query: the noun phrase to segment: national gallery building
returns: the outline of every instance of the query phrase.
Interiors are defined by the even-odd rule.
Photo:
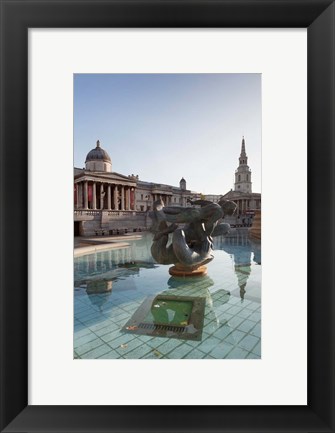
[[[139,180],[138,176],[132,175],[126,176],[112,171],[112,162],[110,156],[101,146],[98,140],[95,147],[87,155],[84,169],[74,168],[74,235],[88,236],[99,234],[114,234],[147,229],[151,225],[148,211],[152,210],[154,201],[161,198],[166,205],[189,206],[187,199],[194,199],[199,196],[186,188],[186,182],[183,177],[179,183],[179,187],[163,184],[158,184]]]
[[[187,189],[185,178],[180,179],[179,187],[142,181],[135,175],[126,176],[112,171],[112,162],[110,156],[101,146],[98,140],[95,147],[87,154],[84,169],[74,168],[74,236],[89,236],[101,234],[107,235],[146,230],[151,226],[151,220],[148,213],[153,207],[153,202],[161,198],[166,206],[190,206],[188,200],[199,199],[201,194]],[[218,202],[220,198],[234,201],[237,205],[237,215],[245,215],[261,208],[261,193],[252,193],[251,171],[249,167],[245,147],[245,141],[243,136],[239,165],[235,173],[234,191],[231,190],[224,195],[208,195],[204,197],[214,202]]]

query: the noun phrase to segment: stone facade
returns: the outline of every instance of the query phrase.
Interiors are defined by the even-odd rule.
[[[153,206],[153,202],[161,198],[166,206],[189,206],[188,199],[193,199],[197,194],[191,191],[186,189],[186,182],[181,182],[183,188],[164,184],[159,184],[137,180],[136,197],[136,211],[145,211],[152,210]]]
[[[110,211],[74,210],[75,235],[85,236],[104,235],[114,235],[147,230],[150,226],[150,222],[148,213],[142,212],[132,212]]]
[[[237,205],[236,217],[232,217],[235,221],[226,221],[233,224],[237,224],[234,218],[250,215],[261,209],[261,193],[252,193],[251,170],[247,164],[248,160],[245,147],[245,140],[243,136],[238,168],[235,172],[235,180],[234,189],[223,195],[202,195],[187,189],[186,179],[182,178],[178,186],[174,186],[143,181],[133,174],[126,176],[112,171],[112,164],[110,156],[100,145],[99,140],[94,148],[87,155],[84,169],[74,168],[74,231],[75,235],[85,236],[114,234],[146,230],[150,228],[151,224],[149,213],[153,208],[153,202],[161,198],[166,206],[190,206],[189,200],[193,200],[201,198],[218,203],[221,198],[234,201]]]
[[[111,171],[111,159],[106,151],[102,149],[98,140],[97,146],[88,153],[85,163],[85,169],[74,168],[74,229],[75,235],[90,236],[97,234],[116,234],[120,232],[130,232],[149,229],[151,222],[148,214],[153,208],[154,201],[161,199],[167,206],[189,206],[188,200],[195,199],[195,194],[186,188],[186,180],[182,178],[178,187],[139,180],[138,176],[133,175],[127,176]]]

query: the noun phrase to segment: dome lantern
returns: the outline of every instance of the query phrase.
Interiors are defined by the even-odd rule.
[[[86,156],[85,164],[86,170],[100,172],[112,172],[112,164],[111,159],[109,155],[100,145],[99,139],[96,144],[96,148],[92,149]]]
[[[180,189],[182,190],[186,190],[186,181],[182,176],[182,179],[180,181]]]

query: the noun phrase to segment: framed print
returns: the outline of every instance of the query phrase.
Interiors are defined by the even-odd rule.
[[[273,155],[277,165],[296,173],[299,160],[299,189],[307,191],[306,161],[307,155],[306,134],[307,30],[254,30],[218,29],[185,31],[176,29],[104,29],[85,31],[31,29],[29,33],[30,96],[32,103],[30,110],[31,210],[29,233],[33,240],[30,251],[31,269],[30,303],[29,384],[31,404],[133,404],[184,404],[184,395],[175,393],[171,386],[157,397],[146,384],[147,376],[164,377],[164,381],[188,381],[188,404],[250,404],[306,404],[306,305],[305,258],[286,248],[286,239],[292,235],[303,250],[306,242],[306,203],[304,195],[286,197],[285,208],[300,209],[299,226],[291,233],[290,212],[279,212],[267,194],[278,196],[291,187],[290,177],[273,176]],[[206,264],[207,275],[170,276],[171,263],[161,264],[159,255],[151,251],[151,211],[140,206],[153,207],[153,196],[161,199],[168,210],[182,212],[183,218],[195,210],[192,206],[180,206],[180,198],[198,199],[200,191],[212,201],[231,194],[232,175],[238,209],[222,223],[233,225],[228,236],[213,236],[213,260]],[[153,334],[148,307],[157,296],[184,296],[207,300],[195,323],[190,319],[198,339]],[[239,194],[238,188],[250,186],[258,200],[260,172],[264,199],[262,205],[262,242],[244,238],[249,227],[243,227],[245,199]],[[75,246],[74,300],[70,285],[48,277],[60,268],[65,281],[72,280],[72,250],[65,247],[72,235],[72,213],[79,231],[92,231],[75,238]],[[38,197],[43,197],[45,206],[52,208],[54,203],[62,203],[62,209],[53,228],[53,250],[45,244],[50,222],[40,213]],[[39,182],[49,176],[49,166],[38,162],[47,142],[56,150],[51,163],[63,169],[55,184]],[[74,210],[70,194],[63,195],[72,179],[72,136],[75,154],[81,147],[85,154],[75,164],[75,198],[80,205]],[[91,363],[100,363],[88,392],[81,392],[82,378],[90,375]],[[286,284],[286,272],[296,289],[288,297],[278,295]],[[251,166],[251,184],[239,181],[246,166]],[[104,154],[107,171],[96,171],[99,163],[94,157]],[[230,391],[219,397],[211,391],[211,383]],[[207,376],[201,387],[192,378],[201,371]],[[282,318],[282,311],[296,318],[295,328]],[[175,173],[178,169],[183,180],[184,189],[175,186]],[[286,238],[270,228],[281,224],[286,226]],[[143,392],[129,394],[124,378]],[[53,309],[41,308],[42,300],[52,297]],[[136,194],[134,203],[126,201],[130,185]],[[285,258],[285,272],[279,275],[275,266]],[[99,390],[101,382],[117,391],[112,394]],[[49,370],[61,367],[62,377],[49,375]],[[237,136],[242,125],[250,131],[244,138]],[[118,376],[109,375],[109,369],[118,367]],[[292,354],[289,358],[279,349],[283,346]],[[217,207],[215,203],[208,208],[210,217]],[[206,143],[207,162],[203,160],[204,139]],[[289,124],[290,137],[285,131],[281,124]],[[216,177],[215,184],[209,189],[209,179]],[[248,154],[239,158],[236,172],[236,154]],[[84,179],[88,179],[86,204]],[[99,143],[92,137],[100,130]],[[260,141],[260,118],[262,122],[262,147]],[[161,160],[171,168],[163,171]],[[262,260],[269,263],[261,272]],[[85,135],[79,139],[78,135],[84,127]],[[101,58],[100,52],[108,52],[109,56]],[[262,150],[262,171],[260,165],[260,146]],[[237,390],[246,388],[242,397]],[[120,168],[128,160],[129,168]],[[65,382],[69,392],[63,395]],[[262,301],[261,282],[265,287]],[[252,138],[252,128],[259,132]],[[54,129],[54,118],[60,128]],[[100,209],[102,205],[116,209]],[[285,81],[285,88],[276,84]],[[221,361],[225,360],[223,376]],[[62,322],[57,318],[62,310]],[[170,172],[170,180],[163,180]]]
[[[1,430],[5,432],[34,431],[190,431],[196,425],[198,431],[333,431],[333,334],[334,298],[333,294],[334,112],[334,1],[242,1],[235,4],[225,0],[214,2],[96,1],[1,1],[1,54],[1,359]],[[144,297],[135,298],[131,287],[120,295],[116,278],[103,280],[105,296],[100,294],[101,281],[83,273],[92,263],[78,260],[75,287],[85,303],[73,296],[73,255],[72,247],[73,231],[86,232],[100,248],[105,229],[112,237],[114,213],[151,211],[156,199],[171,205],[174,200],[204,200],[199,186],[193,197],[182,174],[178,189],[169,189],[169,180],[159,186],[126,172],[112,173],[116,149],[110,152],[100,140],[85,151],[73,182],[72,145],[76,151],[77,124],[102,130],[94,116],[109,118],[103,100],[113,86],[130,99],[118,99],[113,112],[125,132],[133,106],[146,88],[142,119],[134,130],[148,161],[157,163],[148,140],[159,120],[154,112],[144,115],[145,101],[161,93],[166,118],[179,109],[180,117],[189,108],[173,98],[172,89],[179,88],[179,96],[189,88],[194,110],[199,112],[207,99],[195,100],[194,84],[211,102],[199,121],[192,118],[191,126],[205,119],[209,126],[221,108],[210,111],[221,86],[225,85],[229,73],[229,88],[243,87],[246,107],[251,84],[237,80],[237,74],[258,74],[258,99],[253,99],[254,113],[262,92],[262,172],[264,255],[262,287],[262,335],[239,329],[234,330],[248,346],[221,343],[217,325],[204,344],[202,335],[214,321],[210,315],[224,310],[229,292],[220,293],[220,299],[212,299],[213,311],[203,302],[195,302],[191,293],[176,296],[176,287],[149,300],[147,288],[143,286]],[[241,298],[252,307],[243,326],[260,329],[260,307],[246,292],[241,279],[249,278],[251,265],[241,264],[229,248]],[[236,188],[252,185],[242,168],[247,165],[248,141],[247,132],[241,131],[242,148],[238,150],[239,166],[234,174]],[[156,340],[166,338],[166,326],[179,331],[185,320],[175,318],[182,313],[196,330],[164,343],[168,349],[156,347]],[[118,262],[122,278],[143,268],[148,271],[148,261],[137,257]],[[122,319],[122,339],[113,323],[104,322],[108,304]],[[81,224],[83,212],[108,218],[98,226]],[[108,258],[110,264],[99,259],[106,275],[114,270],[115,259]],[[239,209],[243,225],[249,216],[246,202]],[[128,221],[124,228],[136,234],[142,226]],[[110,304],[107,289],[113,286],[114,298],[123,304]],[[205,166],[215,165],[212,153],[207,151]],[[144,122],[150,115],[153,126],[144,132]],[[174,310],[176,315],[170,324],[161,324]],[[72,341],[73,323],[82,332]],[[162,282],[147,272],[147,281]],[[261,68],[256,66],[257,48],[260,53]],[[121,116],[123,104],[128,107],[128,116]],[[114,135],[121,139],[122,131],[115,126]],[[156,320],[154,308],[165,310]],[[170,132],[174,143],[183,138]],[[152,195],[152,203],[145,199],[147,189]],[[136,146],[123,152],[135,155]],[[104,166],[97,167],[102,151]],[[230,347],[223,357],[220,347]],[[277,119],[269,128],[271,114]],[[148,139],[141,144],[141,131]],[[266,70],[265,60],[274,70]],[[141,359],[148,355],[161,359]],[[229,103],[233,114],[234,97]],[[196,135],[190,152],[196,148]],[[190,161],[197,167],[195,156]]]

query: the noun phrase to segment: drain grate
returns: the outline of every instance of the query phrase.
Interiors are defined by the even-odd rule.
[[[174,326],[158,324],[140,323],[139,325],[138,323],[138,328],[150,330],[168,331],[177,332],[184,332],[185,330],[185,326]]]
[[[201,340],[203,326],[205,306],[205,298],[188,297],[182,296],[160,295],[153,298],[151,297],[146,299],[122,329],[123,332],[140,334],[145,335],[194,340]]]

